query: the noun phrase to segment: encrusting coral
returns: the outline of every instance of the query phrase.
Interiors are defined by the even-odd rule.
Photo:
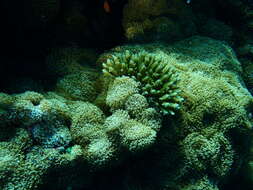
[[[240,168],[240,163],[246,154],[248,154],[248,148],[243,145],[245,142],[238,143],[238,137],[249,139],[252,122],[251,118],[253,107],[253,98],[244,86],[241,78],[242,68],[233,51],[230,47],[219,41],[204,37],[196,36],[176,43],[172,46],[160,44],[132,45],[117,47],[113,51],[102,56],[101,61],[105,56],[110,61],[104,63],[106,67],[105,74],[116,76],[119,74],[125,75],[125,70],[129,68],[135,73],[139,69],[132,69],[130,62],[134,65],[135,61],[129,61],[124,57],[127,50],[129,57],[134,57],[140,52],[149,52],[149,55],[156,54],[157,57],[162,57],[171,68],[181,77],[177,83],[177,87],[182,90],[181,95],[184,100],[179,111],[174,119],[166,119],[156,140],[156,144],[153,151],[149,153],[150,158],[143,165],[139,162],[130,169],[133,173],[138,172],[140,178],[151,177],[152,184],[146,184],[154,186],[156,182],[158,187],[170,189],[204,189],[218,189],[218,184],[236,170],[235,168]],[[148,174],[141,172],[145,164],[150,164],[149,169],[151,173],[156,173],[157,175],[155,179]],[[128,183],[134,184],[134,180]],[[144,62],[139,62],[140,66]],[[237,147],[232,146],[237,143]]]
[[[201,172],[205,171],[209,173],[213,173],[214,175],[223,176],[227,174],[231,167],[233,162],[233,158],[234,152],[232,151],[232,147],[228,140],[224,136],[221,132],[211,131],[211,132],[207,130],[201,133],[197,133],[192,133],[187,136],[183,141],[183,145],[184,149],[183,150],[187,161],[190,167],[197,172]]]
[[[172,0],[129,0],[126,4],[123,9],[123,15],[122,24],[124,29],[125,35],[128,40],[155,41],[159,40],[168,41],[172,41],[181,37],[186,36],[193,33],[195,29],[193,21],[194,16],[189,8],[188,9],[184,1]],[[188,31],[184,30],[185,26],[189,29]]]
[[[40,93],[29,91],[23,93],[10,95],[0,92],[0,188],[4,190],[14,189],[27,190],[46,188],[54,183],[58,189],[78,189],[82,188],[91,189],[97,188],[94,184],[102,185],[97,189],[120,189],[125,190],[130,188],[155,189],[203,189],[218,190],[221,184],[226,183],[240,168],[250,150],[246,141],[250,138],[252,127],[253,98],[244,86],[241,76],[242,68],[231,48],[222,42],[203,37],[196,36],[177,43],[171,46],[159,44],[133,45],[118,47],[102,55],[100,60],[109,60],[104,62],[105,74],[104,80],[108,80],[108,84],[102,86],[99,103],[85,100],[82,96],[71,97],[71,93],[81,89],[79,85],[70,85],[72,90]],[[162,106],[164,98],[169,101],[173,100],[176,108],[181,104],[175,117],[162,117],[161,113],[156,110],[155,102],[166,113],[170,113]],[[76,72],[64,76],[62,80],[76,81],[80,73]],[[251,171],[251,161],[246,170]],[[84,77],[83,82],[90,79]]]
[[[180,95],[180,90],[177,85],[179,77],[173,69],[174,68],[161,57],[160,57],[155,54],[151,54],[147,52],[143,51],[135,54],[130,53],[129,51],[126,51],[122,53],[116,53],[103,64],[103,72],[105,76],[115,76],[113,77],[122,76],[126,76],[133,77],[136,81],[140,82],[141,86],[142,95],[146,96],[152,105],[153,104],[159,108],[164,115],[170,114],[174,115],[176,110],[180,109],[180,103],[184,100]]]
[[[67,74],[72,74],[83,70],[87,70],[87,65],[91,65],[90,64],[95,62],[97,57],[96,53],[90,49],[85,49],[73,47],[69,48],[53,48],[50,53],[47,57],[46,60],[46,64],[48,68],[49,73],[53,75],[59,76],[63,76]]]
[[[2,63],[8,67],[3,69],[0,97],[0,190],[108,190],[217,190],[238,189],[251,190],[253,186],[253,40],[253,0],[100,0],[96,1],[84,0],[30,0],[16,2],[4,0],[2,13],[9,18],[2,21],[6,42],[2,41],[5,48]]]
[[[57,149],[57,151],[52,155],[67,151],[73,143],[80,149],[82,161],[87,163],[89,167],[98,169],[103,167],[114,166],[125,158],[120,154],[137,154],[147,149],[154,144],[157,132],[161,126],[160,116],[151,108],[149,108],[146,98],[138,93],[138,83],[129,77],[116,78],[108,92],[109,99],[106,103],[111,109],[111,113],[108,117],[98,107],[91,103],[82,101],[74,101],[70,98],[66,99],[53,92],[42,94],[30,91],[20,94],[9,95],[2,93],[0,95],[0,104],[2,112],[0,114],[6,118],[1,123],[2,129],[9,125],[20,126],[24,127],[29,133],[33,140],[32,147],[39,145],[38,149]],[[112,92],[117,89],[118,94]],[[36,148],[34,154],[38,153]],[[43,172],[47,173],[47,168]],[[142,102],[144,105],[139,106]],[[114,105],[122,105],[119,107]]]
[[[242,65],[243,73],[242,77],[247,87],[253,95],[253,92],[253,57],[253,42],[251,41],[247,41],[247,43],[237,49],[237,52]]]
[[[219,189],[216,184],[212,182],[212,181],[208,179],[208,176],[204,176],[193,183],[188,184],[182,187],[181,190],[219,190]]]
[[[57,81],[55,91],[61,95],[69,99],[76,100],[88,101],[92,102],[96,97],[97,96],[100,89],[98,89],[98,73],[93,70],[89,69],[91,70],[82,71],[71,74],[66,75]]]
[[[124,152],[138,153],[154,144],[157,132],[161,126],[160,116],[153,109],[148,107],[147,100],[138,93],[138,83],[129,77],[120,77],[115,79],[112,85],[108,90],[108,95],[106,99],[106,103],[111,109],[111,116],[105,117],[104,113],[98,107],[90,103],[83,103],[73,104],[74,109],[73,113],[71,131],[75,143],[79,144],[83,149],[83,153],[84,159],[88,161],[89,164],[97,168],[115,164],[121,160],[120,152]],[[135,99],[136,96],[141,98]],[[144,102],[144,105],[139,105]]]

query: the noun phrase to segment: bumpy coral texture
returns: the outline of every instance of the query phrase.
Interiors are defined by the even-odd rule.
[[[192,28],[195,28],[192,19],[194,16],[183,1],[173,0],[129,0],[124,7],[123,12],[123,16],[122,23],[126,36],[128,40],[135,40],[148,41],[153,40],[157,41],[162,39],[163,41],[172,40],[176,39],[183,35],[187,33],[185,29],[186,25]],[[171,37],[175,39],[167,39]],[[187,17],[187,19],[184,18]]]
[[[97,168],[106,167],[110,165],[114,165],[118,162],[122,160],[121,152],[130,153],[137,154],[147,149],[155,143],[157,131],[160,129],[161,125],[160,115],[153,109],[148,107],[148,104],[146,98],[138,93],[138,84],[134,79],[127,77],[117,77],[113,82],[108,90],[106,101],[106,103],[111,109],[111,115],[107,117],[104,114],[97,106],[87,102],[78,102],[71,105],[70,106],[73,111],[72,114],[72,118],[71,133],[75,143],[81,145],[84,159],[93,167]]]
[[[67,98],[72,100],[93,101],[96,97],[98,93],[99,89],[97,87],[96,82],[98,78],[98,73],[91,70],[86,70],[88,71],[83,71],[77,72],[72,74],[66,75],[57,82],[56,87],[56,91],[63,96]]]
[[[49,73],[53,75],[62,76],[68,74],[72,74],[78,72],[82,70],[87,70],[87,65],[91,64],[91,63],[95,62],[96,58],[97,55],[92,51],[88,49],[74,48],[75,47],[71,48],[56,48],[52,49],[50,54],[47,56],[46,60],[46,64],[48,68]]]
[[[28,91],[22,94],[9,95],[1,93],[0,96],[0,108],[6,111],[2,113],[5,118],[5,122],[0,123],[0,163],[1,167],[0,172],[0,189],[8,190],[9,189],[30,190],[38,188],[42,182],[43,176],[47,175],[52,168],[50,167],[55,167],[63,171],[60,167],[65,167],[70,163],[74,164],[81,155],[81,151],[80,146],[76,145],[70,147],[70,142],[72,140],[68,126],[69,114],[69,109],[62,99],[56,99],[57,95],[44,96],[35,92]]]
[[[0,140],[5,139],[6,134],[11,133],[10,130],[16,128],[6,128],[10,125],[25,127],[24,131],[30,135],[32,140],[29,155],[36,158],[30,158],[36,160],[41,159],[41,165],[32,165],[31,171],[37,169],[37,167],[44,167],[34,177],[31,183],[39,183],[43,174],[47,174],[50,164],[54,165],[58,158],[68,163],[77,156],[90,167],[98,169],[103,167],[114,166],[124,159],[124,154],[137,154],[147,149],[155,143],[157,131],[161,128],[161,122],[159,114],[153,109],[148,107],[147,101],[145,97],[139,94],[139,85],[134,79],[128,77],[116,78],[108,90],[107,106],[111,107],[111,114],[107,116],[96,106],[89,102],[68,100],[51,91],[43,95],[35,92],[30,91],[20,94],[11,95],[0,93],[0,112],[1,118],[6,118],[0,120]],[[69,158],[64,158],[64,152],[72,150],[76,145],[78,150],[78,155],[70,155],[66,153]],[[52,159],[50,162],[43,159],[38,156],[41,152]],[[28,165],[22,165],[20,169],[27,170]],[[22,188],[34,188],[35,186],[28,187],[22,184]],[[7,155],[6,160],[9,154],[4,152],[3,154]],[[24,142],[30,137],[25,137]],[[2,164],[6,164],[5,160]]]
[[[103,72],[105,76],[128,76],[132,77],[141,83],[141,88],[142,94],[148,98],[150,102],[159,108],[164,115],[170,114],[174,115],[176,110],[180,109],[180,103],[184,100],[180,95],[180,90],[177,85],[179,78],[172,66],[168,63],[161,57],[157,56],[154,54],[150,54],[144,51],[135,54],[131,54],[128,50],[124,52],[115,54],[104,63],[103,64]]]
[[[49,92],[42,94],[30,91],[20,94],[11,95],[0,93],[0,189],[6,190],[15,189],[23,190],[46,189],[56,188],[60,189],[162,189],[201,190],[218,190],[223,183],[231,182],[230,176],[234,176],[243,163],[247,164],[244,172],[252,172],[252,153],[247,142],[252,136],[252,124],[253,98],[244,86],[240,74],[242,70],[239,62],[230,47],[218,41],[202,37],[193,37],[170,46],[158,44],[127,46],[116,48],[117,53],[107,53],[111,55],[122,55],[126,49],[134,55],[138,52],[143,50],[153,52],[159,57],[163,57],[176,72],[180,74],[180,81],[176,82],[182,91],[181,96],[185,99],[176,117],[164,117],[162,128],[160,114],[148,102],[148,98],[141,94],[143,86],[141,81],[136,80],[137,76],[133,77],[127,76],[112,77],[109,86],[105,88],[101,102],[108,107],[106,111],[94,104],[80,100],[72,100],[62,97],[54,92]],[[248,180],[252,182],[252,177],[249,173]],[[104,169],[99,172],[95,169]]]
[[[196,181],[195,182],[182,187],[181,190],[219,190],[219,189],[216,184],[214,184],[210,179],[209,181],[208,176],[205,176],[200,179]]]
[[[128,182],[134,184],[137,178],[141,179],[150,177],[152,184],[147,185],[154,185],[165,187],[165,189],[218,189],[219,184],[241,166],[240,164],[244,159],[249,148],[243,144],[244,138],[248,139],[251,134],[252,122],[253,98],[245,87],[240,75],[243,72],[241,66],[232,49],[224,43],[208,38],[196,36],[177,43],[172,46],[158,44],[154,44],[130,46],[124,46],[115,48],[111,56],[120,55],[128,50],[132,56],[137,52],[144,51],[155,52],[157,56],[164,57],[179,74],[180,78],[177,84],[182,90],[181,96],[185,99],[177,116],[172,120],[165,120],[157,139],[155,149],[148,153],[150,157],[146,163],[144,157],[131,168],[132,172],[139,172],[134,181]],[[156,173],[156,176],[151,175],[140,172],[148,163],[150,173]]]
[[[124,16],[123,25],[125,28],[127,37],[130,38],[134,37],[135,35],[139,33],[143,33],[144,29],[152,28],[152,24],[153,25],[151,20],[149,20],[149,16],[157,16],[167,11],[167,2],[164,0],[152,1],[154,0],[130,0],[124,9]],[[143,22],[137,22],[141,20]]]
[[[212,173],[219,176],[223,176],[227,174],[231,167],[233,162],[233,154],[232,147],[228,140],[224,136],[223,134],[218,132],[212,131],[206,131],[202,134],[196,133],[192,133],[187,136],[183,141],[184,151],[185,156],[187,161],[191,167],[193,169],[197,172],[202,172],[204,171]]]
[[[238,48],[237,53],[238,53],[240,57],[239,57],[242,64],[243,71],[243,75],[242,76],[246,85],[251,92],[252,94],[253,92],[253,42],[251,41],[249,41],[241,47]]]

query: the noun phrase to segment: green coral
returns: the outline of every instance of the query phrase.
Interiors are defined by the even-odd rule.
[[[216,190],[226,182],[231,183],[231,179],[244,163],[246,175],[252,171],[252,152],[249,153],[247,140],[251,139],[253,98],[244,86],[241,77],[242,69],[238,60],[230,47],[218,41],[202,37],[193,37],[169,46],[160,44],[132,45],[115,48],[114,53],[110,52],[106,55],[109,63],[110,67],[106,67],[107,74],[115,77],[104,77],[109,80],[108,84],[101,86],[100,103],[94,104],[88,101],[79,94],[73,98],[69,97],[76,90],[82,89],[79,84],[77,72],[66,76],[63,80],[74,80],[71,90],[62,90],[65,85],[61,85],[61,91],[43,93],[29,92],[11,95],[0,93],[0,189],[6,190],[13,189],[27,190],[36,189],[95,189],[149,189]],[[177,117],[164,117],[161,124],[161,114],[152,107],[160,98],[149,90],[147,95],[144,89],[150,82],[157,91],[167,85],[175,87],[176,93],[165,91],[176,97],[182,96],[186,101],[182,102]],[[156,82],[164,75],[169,81],[161,80],[165,83],[155,87]],[[180,81],[173,78],[180,74]],[[248,181],[252,181],[252,176],[248,175]],[[161,72],[151,72],[160,68]],[[141,68],[146,69],[147,73],[142,72]],[[177,94],[179,89],[183,89],[181,93]],[[99,183],[99,187],[93,185]]]
[[[171,46],[161,44],[131,45],[118,47],[103,57],[110,57],[109,60],[114,60],[118,59],[116,63],[127,63],[120,56],[124,56],[127,49],[133,57],[138,52],[149,52],[163,58],[180,76],[177,86],[182,90],[181,95],[185,100],[182,104],[177,117],[172,118],[164,118],[163,126],[160,130],[156,139],[154,149],[150,148],[148,153],[142,157],[133,167],[130,167],[131,173],[128,177],[135,180],[126,182],[134,186],[135,182],[144,179],[151,179],[151,183],[143,182],[144,189],[153,185],[155,189],[218,189],[219,185],[229,179],[241,167],[240,163],[244,162],[248,150],[247,143],[243,144],[241,138],[248,139],[251,134],[252,124],[252,118],[253,98],[243,84],[241,77],[242,69],[240,63],[232,49],[227,45],[219,41],[204,37],[196,36],[174,44]],[[143,101],[135,95],[130,95],[134,97],[129,104],[126,100],[125,107],[129,114],[136,113],[135,116],[144,112],[139,112],[138,104],[134,103],[135,100]],[[119,64],[112,64],[111,71],[122,71]],[[148,164],[151,175],[142,171]],[[126,107],[131,104],[131,109]],[[137,175],[131,176],[137,172]],[[117,66],[115,70],[113,66]],[[131,69],[135,71],[138,69]],[[154,172],[156,176],[152,175]]]
[[[112,109],[110,110],[115,110],[123,107],[127,98],[128,97],[134,94],[138,93],[139,89],[139,84],[134,80],[129,80],[129,77],[122,77],[115,80],[113,81],[109,87],[106,97],[106,104]]]
[[[161,122],[159,114],[158,115],[154,109],[148,107],[146,98],[138,93],[138,83],[133,79],[125,76],[115,78],[107,92],[106,104],[110,107],[111,113],[107,118],[104,113],[96,106],[87,102],[77,102],[69,105],[72,111],[72,124],[70,129],[74,142],[82,147],[83,153],[83,158],[92,166],[98,168],[113,165],[122,160],[120,153],[124,152],[127,154],[132,153],[136,154],[147,149],[155,143],[157,132],[161,126]],[[144,102],[145,104],[141,106],[137,106]]]
[[[79,147],[82,159],[90,167],[99,168],[114,165],[123,159],[122,152],[126,154],[138,153],[154,144],[157,132],[161,126],[161,121],[159,116],[154,109],[148,107],[147,101],[145,97],[139,94],[138,84],[134,79],[127,77],[119,77],[114,79],[110,87],[107,91],[108,98],[105,98],[105,102],[111,111],[109,115],[93,104],[88,102],[66,99],[53,92],[42,94],[30,91],[20,94],[8,95],[1,92],[0,97],[1,114],[6,118],[1,121],[1,126],[0,140],[6,140],[7,134],[12,134],[16,127],[20,126],[24,127],[25,132],[29,131],[32,141],[31,149],[35,148],[35,145],[38,146],[31,155],[36,157],[39,151],[46,151],[51,148],[59,150],[71,146],[72,142]],[[52,156],[60,153],[52,149]],[[35,176],[37,181],[41,181],[41,176]],[[71,74],[71,79],[72,75],[76,79],[79,74]],[[43,159],[41,164],[50,164]],[[36,165],[33,165],[31,170],[37,170]],[[26,170],[28,166],[24,165],[21,169]],[[45,170],[37,172],[47,173],[47,168]],[[80,86],[76,85],[77,91]],[[83,99],[81,97],[75,99]],[[145,105],[138,106],[143,103]]]
[[[116,53],[103,64],[103,72],[105,76],[115,76],[113,77],[122,76],[128,76],[132,77],[137,81],[141,82],[141,88],[142,94],[146,96],[150,102],[159,108],[163,114],[167,115],[168,114],[174,115],[176,110],[178,110],[183,99],[180,95],[180,90],[177,85],[179,78],[172,66],[162,57],[144,51],[134,54],[130,53],[130,51],[126,51],[121,53]]]
[[[95,52],[89,49],[76,48],[74,47],[72,48],[53,48],[50,53],[47,57],[46,60],[46,64],[48,68],[49,73],[53,75],[59,76],[63,76],[67,74],[72,74],[83,70],[87,70],[87,65],[92,65],[96,60],[97,56]]]
[[[161,41],[171,41],[176,39],[181,38],[187,34],[190,30],[194,30],[195,27],[192,20],[193,20],[194,16],[190,10],[187,6],[183,1],[173,0],[128,0],[123,9],[123,13],[122,24],[125,34],[126,38],[129,40],[139,41],[139,40],[148,42],[160,40]],[[191,29],[186,32],[185,28],[187,23],[189,29],[191,26]],[[187,16],[187,20],[185,19]]]
[[[214,184],[210,179],[209,181],[208,176],[205,176],[201,178],[182,187],[181,190],[219,190],[219,189],[216,184]]]
[[[95,99],[98,94],[99,89],[98,88],[96,80],[98,79],[98,73],[93,71],[82,71],[75,73],[67,75],[66,75],[57,82],[56,87],[56,92],[58,92],[58,93],[66,98],[73,100],[92,101]]]
[[[53,167],[61,170],[69,164],[76,163],[76,160],[81,158],[81,148],[77,144],[70,147],[69,143],[71,140],[70,134],[67,125],[69,118],[70,112],[67,106],[64,102],[64,98],[56,99],[57,95],[53,95],[53,93],[44,95],[34,92],[28,91],[24,93],[11,95],[0,93],[0,101],[1,107],[5,112],[5,117],[4,122],[0,126],[0,176],[0,189],[8,190],[12,189],[29,190],[36,189],[42,184],[43,176],[48,175]],[[65,151],[68,146],[69,151]]]
[[[183,149],[185,157],[190,168],[196,171],[201,172],[207,171],[205,172],[216,174],[214,175],[222,176],[226,175],[232,166],[234,153],[232,150],[232,146],[222,133],[213,131],[204,131],[203,134],[197,133],[192,133],[187,136],[183,141]]]
[[[68,153],[62,153],[56,149],[47,149],[37,146],[35,146],[33,140],[30,136],[29,131],[23,128],[15,128],[14,132],[11,135],[8,140],[2,141],[0,143],[0,188],[4,190],[14,189],[25,190],[29,190],[36,189],[42,184],[43,176],[50,172],[51,167],[63,167],[67,164],[72,163],[80,156],[77,145],[73,146],[72,151]],[[0,128],[0,129],[2,133],[2,129]]]

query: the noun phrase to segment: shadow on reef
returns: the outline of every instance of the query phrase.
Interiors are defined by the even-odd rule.
[[[107,0],[110,4],[110,13],[104,10],[103,0],[94,1],[86,0],[46,0],[48,1],[33,0],[19,1],[11,2],[7,0],[1,1],[1,44],[2,48],[1,57],[1,64],[2,68],[0,72],[0,88],[5,89],[10,85],[9,82],[15,80],[20,80],[20,78],[30,78],[46,86],[45,84],[53,83],[54,79],[47,75],[47,69],[45,66],[45,58],[51,50],[52,47],[68,46],[87,48],[93,48],[100,52],[120,44],[124,41],[123,28],[121,27],[122,9],[127,0]]]

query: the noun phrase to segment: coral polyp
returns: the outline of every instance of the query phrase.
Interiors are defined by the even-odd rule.
[[[180,109],[180,103],[184,100],[180,95],[181,91],[177,85],[179,77],[175,70],[162,56],[144,51],[134,54],[127,50],[122,53],[117,53],[107,60],[103,65],[103,72],[105,76],[111,76],[115,77],[120,76],[128,76],[132,78],[141,83],[141,89],[142,95],[146,96],[149,100],[150,104],[155,106],[165,115],[174,115],[176,110]]]

